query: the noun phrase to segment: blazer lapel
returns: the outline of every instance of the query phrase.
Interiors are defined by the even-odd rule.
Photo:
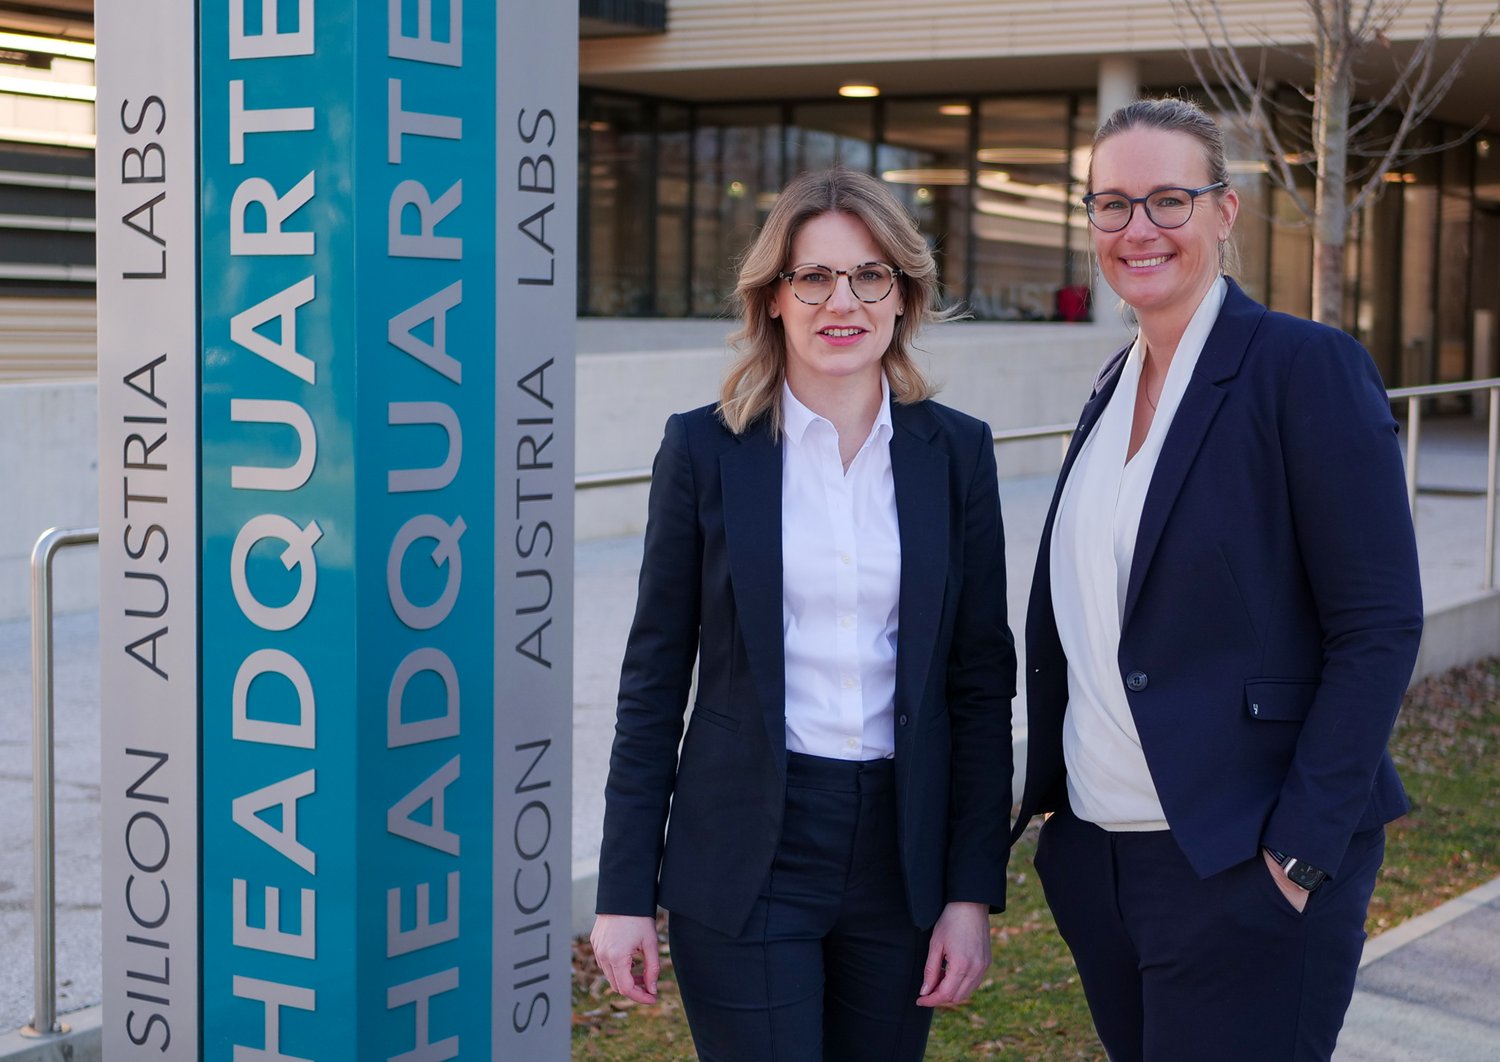
[[[1254,302],[1231,280],[1218,318],[1204,346],[1160,452],[1143,505],[1122,618],[1122,627],[1128,623],[1172,508],[1214,418],[1227,392],[1219,385],[1235,376],[1265,308]]]
[[[941,620],[948,571],[950,529],[948,455],[931,442],[937,426],[923,406],[892,405],[893,433],[890,446],[901,552],[895,701],[897,712],[915,716],[921,704]]]
[[[1083,408],[1077,425],[1071,437],[1060,469],[1043,528],[1040,555],[1047,556],[1053,524],[1064,484],[1086,440],[1108,403],[1118,383],[1120,373],[1132,344],[1127,344],[1104,364],[1095,380],[1093,392]]]
[[[1125,346],[1107,361],[1096,376],[1092,395],[1081,412],[1078,424],[1070,440],[1059,475],[1053,501],[1054,509],[1062,487],[1084,443],[1106,407],[1118,383],[1122,369],[1133,343]],[[1051,524],[1051,513],[1047,524]]]
[[[720,466],[726,543],[734,602],[753,679],[760,697],[771,748],[780,752],[779,764],[785,765],[785,664],[783,638],[782,499],[782,454],[772,434],[761,424],[741,435],[739,443],[720,455]]]

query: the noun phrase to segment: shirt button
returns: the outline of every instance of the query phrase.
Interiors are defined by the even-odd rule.
[[[852,563],[852,556],[847,552],[842,552],[839,557],[841,564],[848,565]]]
[[[859,743],[858,739],[850,737],[846,742],[847,747],[851,749],[856,749],[859,747]]]
[[[853,623],[852,616],[846,615],[840,618],[839,623],[840,628],[849,629]]]
[[[844,676],[842,682],[843,687],[847,689],[851,689],[855,687],[857,683],[855,678],[851,676]]]
[[[1144,672],[1138,671],[1132,671],[1127,675],[1126,682],[1127,687],[1132,691],[1139,692],[1145,689],[1148,684],[1148,677]]]

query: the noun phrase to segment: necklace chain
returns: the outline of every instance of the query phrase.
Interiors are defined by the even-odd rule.
[[[1149,351],[1143,351],[1142,362],[1142,368],[1139,380],[1141,389],[1148,404],[1153,412],[1156,412],[1160,395],[1158,393],[1158,399],[1154,402],[1150,396],[1149,383],[1146,376],[1146,363],[1149,358]]]

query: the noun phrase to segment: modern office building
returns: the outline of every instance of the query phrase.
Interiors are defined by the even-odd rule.
[[[917,7],[899,0],[808,3],[795,0],[671,0],[663,33],[588,37],[581,42],[581,314],[682,316],[717,313],[730,286],[734,256],[788,175],[837,160],[879,174],[899,190],[938,250],[945,286],[981,319],[1059,319],[1076,313],[1075,289],[1088,281],[1087,232],[1076,205],[1098,116],[1139,92],[1195,93],[1196,83],[1183,46],[1197,32],[1174,4],[934,0]],[[1500,334],[1500,40],[1483,39],[1471,55],[1461,78],[1416,139],[1427,146],[1463,141],[1400,166],[1380,197],[1354,219],[1345,323],[1366,343],[1392,385],[1493,375]],[[1250,291],[1277,308],[1304,314],[1310,309],[1311,237],[1244,138],[1237,138],[1233,175],[1244,205],[1238,227],[1239,276]],[[1312,29],[1304,3],[1224,0],[1223,7],[1254,65],[1264,58],[1289,83],[1306,78],[1306,66],[1258,41],[1305,45]],[[1389,31],[1389,46],[1360,69],[1362,97],[1377,100],[1388,88],[1394,66],[1424,34],[1435,4],[1414,2]],[[1435,65],[1441,71],[1473,40],[1495,4],[1450,2]]]
[[[1088,232],[1076,205],[1098,114],[1140,93],[1198,92],[1184,49],[1197,33],[1174,4],[1124,5],[1096,0],[701,0],[581,0],[579,315],[682,318],[722,314],[737,255],[789,175],[837,161],[878,174],[895,187],[933,241],[949,298],[963,300],[978,320],[1070,320],[1085,312],[1080,295],[1089,282]],[[1346,324],[1371,350],[1391,386],[1495,375],[1500,357],[1500,39],[1479,39],[1458,82],[1415,139],[1434,149],[1394,170],[1381,196],[1356,216],[1349,246]],[[0,1],[0,323],[70,300],[84,306],[92,296],[92,0]],[[1244,204],[1238,229],[1239,277],[1251,292],[1277,308],[1304,314],[1310,309],[1311,239],[1284,192],[1275,189],[1246,137],[1232,136],[1234,179]],[[1301,0],[1222,0],[1251,64],[1265,61],[1289,98],[1307,73],[1293,53],[1306,50],[1312,28]],[[1362,99],[1381,99],[1395,66],[1424,34],[1436,4],[1413,0],[1360,72]],[[1450,0],[1435,63],[1440,71],[1482,32],[1494,0]]]

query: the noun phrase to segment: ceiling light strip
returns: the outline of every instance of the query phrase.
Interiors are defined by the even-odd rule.
[[[93,43],[29,35],[0,31],[0,49],[9,49],[91,61],[95,61],[96,47]]]

